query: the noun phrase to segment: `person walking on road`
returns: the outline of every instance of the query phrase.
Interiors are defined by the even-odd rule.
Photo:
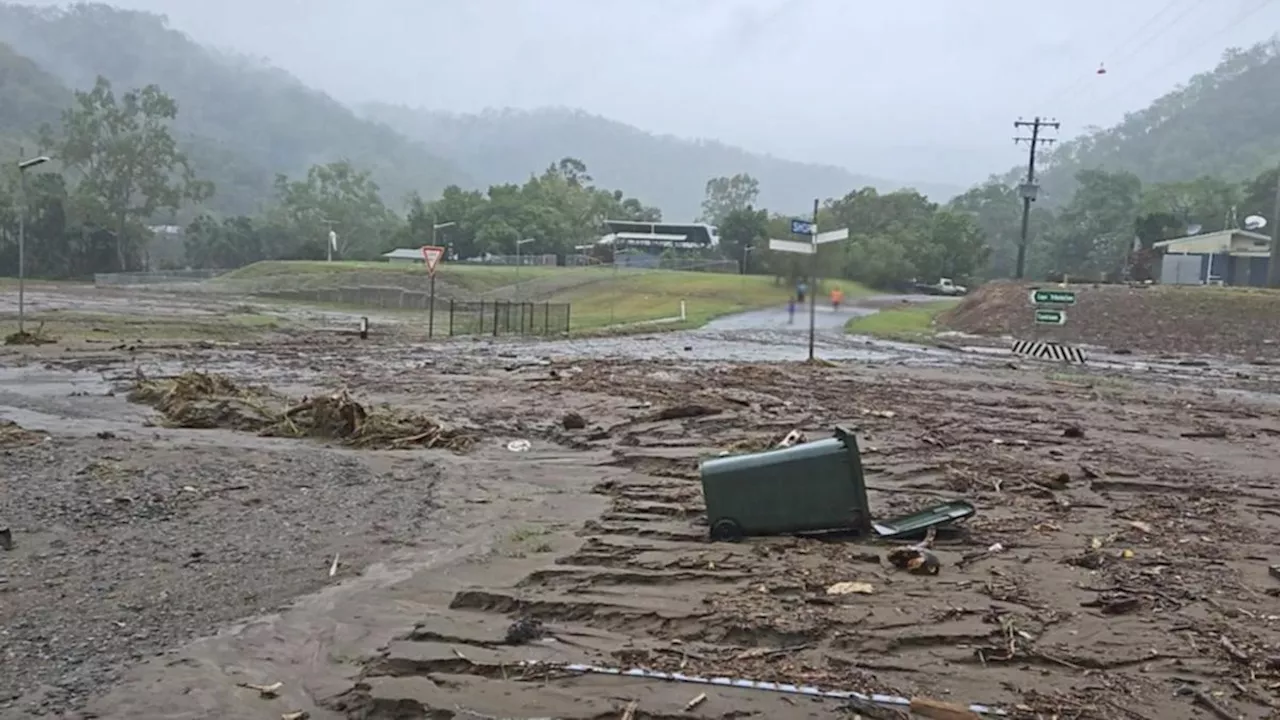
[[[796,291],[796,299],[798,303],[803,304],[805,301],[808,288],[806,283],[803,281],[797,282]]]
[[[839,307],[843,299],[844,293],[840,288],[836,287],[830,291],[830,298],[833,309],[833,311],[839,312]]]
[[[789,315],[788,324],[794,324],[795,313],[797,304],[795,299],[793,298],[788,301],[788,311]]]

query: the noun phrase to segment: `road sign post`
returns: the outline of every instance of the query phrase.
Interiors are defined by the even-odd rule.
[[[1065,311],[1053,309],[1036,309],[1034,319],[1037,324],[1058,325],[1065,325],[1067,316]]]
[[[791,232],[795,235],[807,236],[807,241],[770,239],[768,248],[772,251],[787,252],[811,256],[809,263],[809,281],[814,285],[810,288],[809,309],[810,320],[809,329],[808,357],[810,361],[814,360],[815,352],[816,320],[816,265],[818,245],[847,239],[849,235],[848,228],[821,233],[818,232],[819,199],[814,199],[813,220],[791,219]]]
[[[423,246],[421,250],[429,277],[429,308],[428,335],[429,339],[433,337],[435,289],[435,275],[438,266],[445,254],[445,248],[437,246]]]
[[[1076,302],[1076,296],[1074,292],[1049,290],[1043,290],[1035,289],[1030,292],[1030,299],[1033,304],[1038,305],[1046,304],[1051,305],[1074,305]]]

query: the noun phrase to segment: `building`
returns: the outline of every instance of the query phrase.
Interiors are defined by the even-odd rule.
[[[424,263],[425,259],[420,248],[397,248],[381,255],[385,259],[390,263],[397,264],[403,264]]]
[[[1162,253],[1159,281],[1164,284],[1216,284],[1246,286],[1266,286],[1272,239],[1268,235],[1241,229],[1230,229],[1218,232],[1176,238],[1155,243],[1153,247]]]

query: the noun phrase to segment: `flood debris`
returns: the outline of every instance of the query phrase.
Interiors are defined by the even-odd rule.
[[[294,712],[289,712],[281,714],[281,720],[309,720],[310,716],[307,711],[296,711]]]
[[[255,691],[259,693],[259,697],[263,699],[273,699],[278,697],[280,689],[284,686],[284,682],[277,682],[265,685],[249,683],[237,683],[237,686]]]
[[[689,701],[683,708],[685,712],[691,711],[707,700],[707,695],[704,691]]]
[[[561,420],[562,427],[567,430],[578,430],[587,428],[587,420],[578,412],[571,411],[564,414]]]
[[[981,720],[981,716],[967,707],[928,698],[917,697],[910,700],[909,709],[912,715],[933,720]]]
[[[1221,720],[1237,720],[1237,715],[1203,691],[1189,686],[1183,686],[1178,688],[1175,694],[1191,697],[1193,704],[1202,707]]]
[[[930,526],[927,531],[925,539],[917,544],[892,550],[887,554],[886,558],[891,564],[900,569],[904,569],[913,574],[924,575],[937,575],[940,571],[941,563],[938,557],[930,550],[936,536],[936,527]]]
[[[518,619],[509,626],[505,634],[504,642],[509,645],[522,645],[545,636],[546,630],[541,622],[535,618],[522,617]]]
[[[639,703],[639,700],[632,700],[626,707],[621,716],[621,720],[634,720]]]
[[[838,582],[826,588],[826,594],[836,596],[854,594],[874,594],[874,588],[870,583],[846,581],[844,582]]]
[[[161,412],[167,426],[197,429],[235,429],[272,437],[315,438],[334,440],[353,447],[379,449],[413,446],[445,448],[460,452],[469,449],[475,442],[475,437],[448,428],[433,419],[418,414],[403,412],[389,406],[368,409],[344,390],[295,402],[269,389],[241,386],[224,376],[199,372],[188,372],[174,377],[157,379],[139,378],[127,396],[130,401],[151,406]]]
[[[42,432],[30,430],[10,421],[0,419],[0,447],[11,448],[38,444],[48,439],[48,435]]]
[[[57,343],[57,339],[44,334],[44,323],[40,322],[34,332],[24,330],[20,330],[10,334],[5,337],[4,344],[11,346],[34,346]]]
[[[9,551],[14,548],[13,538],[11,528],[0,526],[0,550]]]

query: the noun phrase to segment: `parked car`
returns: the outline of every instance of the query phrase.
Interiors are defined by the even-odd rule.
[[[914,286],[916,291],[925,294],[951,296],[959,296],[967,293],[967,287],[955,284],[950,278],[940,278],[938,282],[931,284],[918,283]]]

